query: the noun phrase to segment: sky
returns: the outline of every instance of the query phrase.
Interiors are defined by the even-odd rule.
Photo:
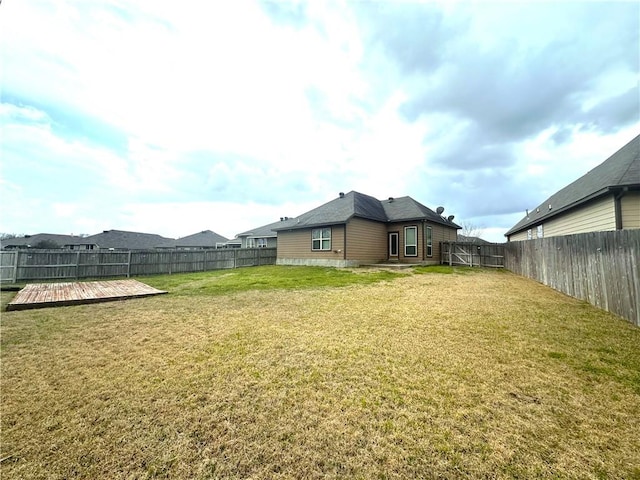
[[[435,210],[438,206],[489,241],[505,241],[504,233],[549,196],[595,167],[640,133],[640,2],[372,1],[299,1],[3,0],[0,11],[0,234],[94,234],[114,228],[178,238],[209,229],[228,238],[286,216],[294,217],[352,190],[380,198],[409,196]]]

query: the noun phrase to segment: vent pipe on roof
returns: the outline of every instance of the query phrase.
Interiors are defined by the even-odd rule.
[[[449,215],[447,218],[448,221],[452,222],[454,219],[455,218],[454,215]]]
[[[440,206],[438,208],[437,206],[436,212],[439,216],[440,215],[444,212],[444,207]]]
[[[339,198],[344,198],[345,195],[344,192],[340,192],[339,194]]]

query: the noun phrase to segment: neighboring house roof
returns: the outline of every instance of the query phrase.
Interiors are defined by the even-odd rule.
[[[252,229],[245,232],[240,233],[236,235],[237,238],[241,237],[254,238],[262,238],[277,237],[277,232],[273,229],[280,227],[284,227],[290,224],[295,226],[295,219],[288,217],[283,217],[279,221],[275,222]]]
[[[82,241],[84,237],[80,237],[71,235],[66,235],[43,233],[31,235],[26,235],[22,237],[1,240],[0,245],[2,249],[9,248],[18,248],[22,247],[27,248],[32,248],[36,245],[42,242],[50,243],[51,242],[55,243],[60,247],[78,241]]]
[[[492,243],[488,241],[476,236],[467,236],[459,234],[457,236],[457,241],[463,243],[484,244],[489,244]]]
[[[507,236],[531,227],[559,214],[600,196],[625,187],[640,187],[640,134],[602,163],[578,179],[557,192],[550,197],[521,220],[505,234]]]
[[[150,249],[155,247],[172,239],[153,234],[115,230],[108,230],[101,233],[77,240],[69,243],[69,245],[96,245],[100,248],[135,249]]]
[[[450,220],[446,219],[430,209],[409,197],[392,198],[382,201],[370,196],[354,191],[345,194],[341,193],[339,197],[327,203],[288,221],[286,225],[277,226],[273,229],[277,231],[284,230],[314,227],[323,225],[344,224],[354,217],[362,218],[385,223],[426,219],[438,223],[454,228],[461,228]]]
[[[219,244],[228,242],[228,239],[210,230],[206,230],[191,235],[179,238],[175,240],[172,239],[155,246],[161,248],[177,248],[181,247],[198,248],[214,248]]]

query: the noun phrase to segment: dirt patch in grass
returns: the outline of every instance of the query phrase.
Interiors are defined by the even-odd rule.
[[[631,478],[640,474],[640,328],[531,281],[504,272],[477,271],[470,275],[432,274],[398,276],[376,283],[296,289],[258,289],[212,295],[206,277],[199,278],[201,292],[106,304],[37,311],[2,313],[2,436],[0,473],[7,478]]]

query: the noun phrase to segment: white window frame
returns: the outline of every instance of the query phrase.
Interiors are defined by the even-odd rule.
[[[425,233],[426,239],[425,238],[426,246],[426,256],[428,257],[432,257],[433,255],[433,244],[432,235],[433,237],[432,227],[427,225],[425,229]]]
[[[330,227],[325,227],[323,228],[319,228],[313,229],[311,234],[312,240],[312,251],[331,251],[331,236],[332,232]]]
[[[404,257],[418,257],[418,230],[417,226],[408,226],[404,228]],[[416,243],[409,244],[407,240],[408,237],[407,232],[411,230],[415,231],[414,232],[414,242]],[[408,253],[409,246],[415,248],[415,253]]]
[[[541,224],[537,226],[536,230],[536,234],[537,238],[543,238],[543,225]]]

